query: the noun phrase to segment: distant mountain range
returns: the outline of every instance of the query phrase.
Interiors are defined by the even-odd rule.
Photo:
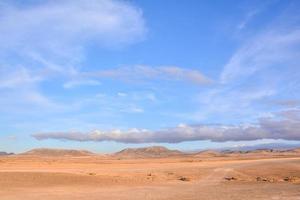
[[[295,153],[300,153],[300,144],[274,143],[269,143],[265,144],[261,144],[249,146],[229,147],[216,149],[206,150],[200,150],[187,153],[176,150],[171,150],[165,147],[161,146],[155,146],[140,148],[128,148],[118,152],[112,154],[102,155],[93,153],[89,151],[83,150],[61,149],[55,149],[43,148],[33,149],[24,153],[17,154],[23,156],[44,156],[55,157],[68,156],[72,157],[95,156],[102,156],[106,158],[128,159],[145,158],[157,158],[178,157],[182,156],[199,157],[203,158],[208,157],[212,157],[227,156],[235,154],[252,155],[256,153]],[[14,153],[0,152],[0,156],[5,156],[14,155]]]
[[[261,144],[245,146],[231,147],[220,148],[217,150],[223,150],[240,151],[250,151],[262,149],[269,149],[280,150],[284,150],[291,149],[300,148],[300,143],[296,144],[278,143],[264,143],[266,144]]]
[[[0,156],[3,156],[14,155],[14,153],[0,152]]]

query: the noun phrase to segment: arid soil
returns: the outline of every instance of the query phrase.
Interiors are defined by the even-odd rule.
[[[110,200],[137,200],[148,199],[169,200],[173,199],[188,200],[224,200],[231,199],[242,200],[265,199],[278,200],[283,199],[300,200],[300,158],[298,154],[277,156],[254,154],[249,156],[233,154],[229,156],[219,156],[209,157],[206,152],[205,156],[189,156],[181,155],[176,157],[164,158],[125,159],[95,155],[75,157],[71,156],[44,156],[24,155],[4,156],[0,157],[0,200],[9,200],[97,200],[101,199]]]

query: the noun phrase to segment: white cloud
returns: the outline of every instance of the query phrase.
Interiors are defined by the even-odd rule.
[[[0,5],[1,14],[0,19],[0,30],[1,46],[7,49],[12,48],[21,50],[37,48],[40,50],[51,51],[61,56],[70,52],[63,52],[68,49],[82,46],[83,42],[87,42],[91,41],[96,42],[101,45],[111,45],[132,42],[144,36],[145,28],[141,10],[126,2],[114,0],[64,0],[60,1],[46,1],[42,3],[37,3],[30,6],[11,4],[6,4]]]
[[[72,80],[65,83],[64,83],[63,87],[67,89],[71,89],[76,87],[85,86],[97,86],[101,85],[101,82],[97,80],[93,80],[90,79],[86,80]]]
[[[127,94],[122,92],[119,92],[116,94],[120,97],[126,97],[127,95]]]
[[[53,73],[67,73],[67,75],[72,75],[78,71],[80,63],[85,59],[85,46],[92,43],[102,47],[117,47],[138,41],[144,37],[146,29],[141,10],[133,5],[123,1],[113,0],[63,0],[61,1],[48,1],[27,5],[19,5],[11,1],[4,4],[0,4],[0,54],[6,61],[5,65],[10,66],[16,60],[29,70],[44,68]],[[12,63],[11,61],[12,57],[15,57]]]
[[[122,109],[120,110],[121,112],[130,113],[143,113],[144,111],[142,108],[138,107],[135,105],[127,105],[127,108]]]

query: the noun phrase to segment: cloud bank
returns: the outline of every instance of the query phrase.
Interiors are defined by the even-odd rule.
[[[237,141],[247,141],[263,139],[273,139],[296,140],[300,140],[300,110],[293,110],[293,115],[287,115],[290,117],[285,117],[284,113],[289,113],[292,111],[287,111],[281,114],[283,117],[277,119],[269,118],[260,119],[257,124],[231,126],[225,125],[186,125],[182,124],[176,127],[157,131],[151,131],[144,129],[131,129],[126,131],[116,130],[106,132],[98,130],[89,133],[73,132],[54,132],[33,134],[32,136],[38,140],[53,139],[61,140],[82,141],[80,142],[89,141],[94,141],[98,142],[105,141],[112,141],[124,143],[177,143],[187,141],[209,140],[214,142]]]

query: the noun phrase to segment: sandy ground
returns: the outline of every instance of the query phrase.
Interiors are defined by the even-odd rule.
[[[279,200],[283,199],[300,200],[300,157],[288,158],[256,158],[239,160],[235,159],[194,159],[188,158],[160,159],[113,160],[95,156],[75,158],[64,157],[60,158],[20,156],[12,156],[8,157],[0,157],[0,200],[79,200],[94,200],[98,199],[115,200],[155,199],[164,200],[178,199],[183,200],[225,200],[230,199],[243,200],[264,199]]]

